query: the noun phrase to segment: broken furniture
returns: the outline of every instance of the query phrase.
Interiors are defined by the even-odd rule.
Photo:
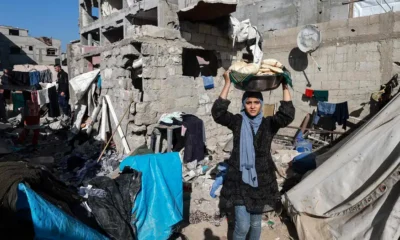
[[[166,130],[167,132],[167,152],[172,152],[173,144],[172,145],[173,139],[173,131],[176,129],[178,129],[182,127],[177,125],[168,126],[160,124],[156,126],[155,125],[151,138],[151,143],[150,145],[152,149],[155,153],[159,153],[161,145],[161,131]]]

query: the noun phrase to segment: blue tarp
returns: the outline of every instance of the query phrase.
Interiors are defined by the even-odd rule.
[[[18,210],[30,209],[30,212],[35,234],[35,239],[54,239],[77,240],[87,240],[85,239],[98,240],[107,239],[107,238],[65,213],[63,211],[47,201],[37,194],[31,189],[22,183],[18,184],[18,199],[17,206]]]
[[[136,225],[138,232],[138,239],[143,240],[159,240],[168,239],[172,232],[172,227],[182,220],[183,212],[183,194],[182,171],[181,161],[178,153],[168,153],[166,154],[153,154],[130,157],[124,159],[120,166],[121,171],[127,166],[138,171],[142,172],[142,187],[134,203],[133,211],[136,217]]]

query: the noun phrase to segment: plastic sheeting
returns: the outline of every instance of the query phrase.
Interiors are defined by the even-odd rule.
[[[399,183],[400,175],[400,119],[400,97],[396,96],[387,106],[372,119],[356,132],[341,142],[339,147],[335,147],[321,158],[316,161],[323,164],[285,195],[285,203],[289,210],[293,214],[300,239],[389,239],[398,239],[400,235],[400,188]]]
[[[353,17],[357,17],[368,16],[378,14],[380,14],[391,11],[393,8],[393,11],[400,11],[400,0],[365,0],[365,1],[354,3]]]
[[[107,238],[65,213],[61,210],[44,199],[24,184],[20,183],[18,186],[19,189],[17,206],[19,210],[30,209],[30,212],[35,234],[35,239],[47,239],[84,240],[89,239],[94,240],[107,239]]]
[[[101,70],[97,69],[77,76],[70,80],[69,82],[74,91],[77,101],[79,101],[85,94],[91,85],[91,84],[97,77],[100,71]]]
[[[173,226],[182,220],[183,212],[183,194],[182,171],[182,167],[179,153],[174,152],[165,154],[153,154],[130,157],[124,159],[120,166],[121,171],[127,166],[142,173],[142,188],[137,197],[134,204],[133,211],[137,219],[136,224],[138,235],[138,239],[143,240],[152,240],[156,239],[160,240],[167,239],[171,234]]]

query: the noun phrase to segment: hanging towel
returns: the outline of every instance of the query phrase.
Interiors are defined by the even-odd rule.
[[[12,97],[13,107],[13,111],[15,112],[20,108],[24,107],[25,102],[24,97],[22,93],[12,93]]]
[[[202,76],[204,84],[204,88],[207,90],[209,89],[213,89],[214,87],[214,81],[212,76]]]
[[[43,105],[50,102],[49,100],[48,93],[48,89],[46,88],[42,90],[39,90],[37,95],[38,99],[38,103],[39,105]]]
[[[275,112],[275,104],[264,104],[263,107],[263,116],[266,117],[273,116]]]
[[[338,125],[343,125],[343,129],[346,130],[347,126],[347,121],[349,118],[348,103],[346,102],[342,102],[344,103],[340,103],[336,104],[336,108],[334,113],[333,116]]]
[[[314,97],[317,101],[322,102],[326,102],[328,101],[329,93],[327,90],[314,90]]]
[[[35,85],[39,84],[40,78],[40,72],[36,71],[32,71],[34,72],[29,72],[30,86],[35,86]]]
[[[310,89],[306,89],[305,92],[305,96],[309,98],[312,98],[314,94],[314,90]]]

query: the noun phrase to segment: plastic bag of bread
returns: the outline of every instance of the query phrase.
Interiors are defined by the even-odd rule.
[[[279,60],[273,59],[266,59],[262,61],[262,64],[269,65],[275,67],[281,68],[281,69],[283,68],[283,64],[278,61]]]
[[[257,64],[251,63],[248,64],[244,62],[235,62],[229,69],[229,70],[239,72],[237,73],[248,74],[257,74],[259,70],[259,66]]]

